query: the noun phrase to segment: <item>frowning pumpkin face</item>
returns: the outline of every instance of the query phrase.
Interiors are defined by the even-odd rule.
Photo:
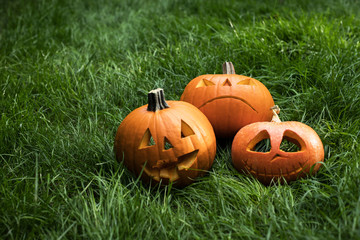
[[[261,121],[270,121],[272,116],[272,111],[269,109],[275,104],[268,89],[260,82],[252,78],[240,75],[236,75],[231,64],[229,72],[224,66],[224,74],[202,75],[192,80],[186,87],[181,97],[181,100],[191,103],[202,111],[207,117],[213,126],[216,136],[221,138],[228,137],[233,137],[239,129],[251,123]]]
[[[146,105],[139,108],[130,113],[123,121],[118,129],[115,141],[115,150],[118,161],[123,161],[128,168],[137,175],[141,174],[142,179],[148,182],[152,179],[155,183],[161,181],[163,185],[172,182],[178,185],[185,186],[192,182],[195,178],[204,174],[204,170],[208,170],[211,166],[215,157],[216,147],[216,143],[215,136],[210,123],[202,113],[196,108],[190,104],[178,101],[167,101],[168,107],[160,108],[154,111],[149,110]]]

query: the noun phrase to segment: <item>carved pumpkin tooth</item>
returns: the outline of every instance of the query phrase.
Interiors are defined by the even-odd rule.
[[[178,170],[186,170],[190,168],[194,163],[196,161],[197,153],[198,155],[198,150],[196,150],[192,152],[184,155],[178,158]]]

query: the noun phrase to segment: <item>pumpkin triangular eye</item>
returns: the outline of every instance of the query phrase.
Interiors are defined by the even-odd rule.
[[[297,152],[302,150],[302,146],[304,146],[304,144],[301,138],[295,132],[288,130],[287,129],[284,133],[282,141],[280,145],[280,150],[287,152]]]
[[[271,143],[269,138],[265,138],[267,139],[264,139],[257,143],[251,150],[251,151],[260,152],[270,152],[271,148]]]
[[[290,140],[285,137],[284,137],[280,145],[280,150],[284,151],[285,152],[297,152],[301,150],[301,148],[298,142],[294,139]]]
[[[209,80],[205,79],[203,79],[197,84],[196,88],[201,87],[203,87],[215,85],[214,83]]]
[[[167,150],[173,148],[173,146],[165,136],[164,138],[164,150]]]
[[[231,81],[230,83],[229,79],[226,79],[222,85],[225,86],[232,86]]]
[[[249,78],[247,78],[247,79],[239,81],[237,84],[238,85],[252,85],[253,83],[253,81]]]
[[[270,152],[271,148],[271,143],[269,133],[265,130],[264,130],[259,133],[252,139],[248,145],[247,149],[248,151],[263,152]]]
[[[182,120],[181,121],[181,136],[182,138],[190,136],[195,134],[191,127],[186,123]]]
[[[145,131],[145,132],[139,146],[139,149],[144,148],[146,147],[155,145],[155,141],[152,136],[150,131],[149,128]]]

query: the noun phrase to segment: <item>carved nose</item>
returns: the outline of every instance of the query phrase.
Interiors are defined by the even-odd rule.
[[[225,86],[232,86],[231,81],[230,83],[229,79],[226,79],[223,83],[222,85]]]
[[[272,162],[276,160],[280,157],[283,157],[277,153],[276,155],[275,153],[275,155],[270,162]]]

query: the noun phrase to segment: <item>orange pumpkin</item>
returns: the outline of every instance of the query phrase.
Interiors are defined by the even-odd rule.
[[[191,103],[202,111],[207,117],[213,126],[216,136],[222,138],[226,138],[233,137],[239,129],[253,122],[266,121],[270,121],[272,117],[272,112],[270,109],[274,104],[273,98],[268,90],[262,83],[255,79],[240,75],[236,75],[232,62],[226,62],[223,66],[223,74],[214,74],[202,75],[189,82],[181,96],[181,100]]]
[[[265,184],[270,184],[272,180],[281,180],[292,181],[304,176],[309,173],[313,166],[312,173],[317,172],[324,158],[324,150],[322,142],[316,132],[310,127],[300,122],[293,121],[281,122],[274,109],[274,117],[272,122],[259,122],[248,125],[241,129],[236,135],[233,141],[232,148],[232,160],[233,164],[238,171],[242,171],[250,173],[261,182]],[[266,139],[270,139],[271,149],[267,152],[257,152],[255,148],[257,144]],[[298,151],[292,152],[288,152],[280,148],[284,141],[288,141],[296,145]]]
[[[124,165],[137,176],[141,174],[141,178],[147,182],[158,183],[167,184],[170,182],[180,186],[184,186],[189,184],[196,178],[204,174],[212,165],[216,151],[216,141],[212,126],[204,114],[192,105],[188,103],[180,101],[165,101],[164,94],[162,89],[157,89],[149,92],[148,97],[148,104],[138,108],[131,112],[123,121],[120,125],[116,134],[114,148],[116,155],[117,161],[123,161]]]

